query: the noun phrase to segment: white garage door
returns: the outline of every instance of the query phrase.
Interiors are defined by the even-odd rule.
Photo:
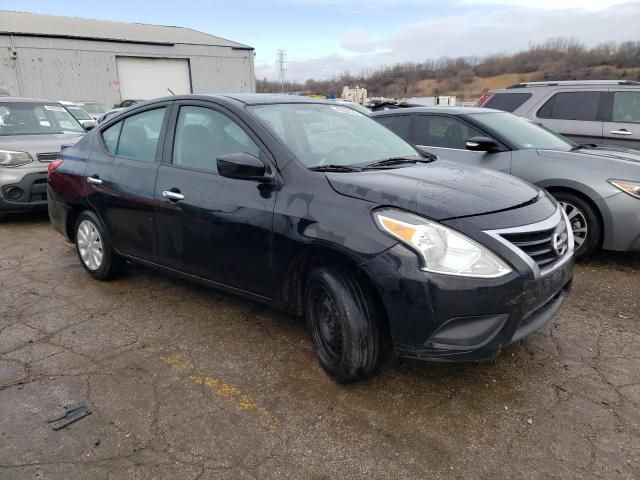
[[[140,99],[144,100],[171,95],[170,89],[175,95],[191,93],[189,63],[187,59],[146,58],[139,57],[116,57],[117,68],[121,99]]]

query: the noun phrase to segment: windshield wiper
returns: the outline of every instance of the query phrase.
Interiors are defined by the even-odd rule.
[[[410,163],[412,164],[419,163],[430,163],[434,161],[437,157],[434,155],[429,154],[426,158],[395,157],[393,157],[374,162],[367,165],[363,168],[374,168],[391,166]]]
[[[334,165],[330,164],[328,165],[320,165],[315,167],[311,167],[308,169],[312,171],[323,172],[357,172],[363,170],[360,168],[344,165]]]
[[[572,147],[570,151],[575,151],[583,149],[589,149],[597,147],[597,145],[595,144],[577,144]]]

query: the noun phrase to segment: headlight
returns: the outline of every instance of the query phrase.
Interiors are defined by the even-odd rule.
[[[32,162],[33,160],[32,156],[27,152],[20,152],[14,151],[0,150],[0,167],[13,167],[23,165]]]
[[[498,278],[510,273],[512,269],[488,249],[458,232],[435,222],[397,210],[388,209],[374,212],[375,221],[381,230],[399,240],[417,253],[423,262],[422,270],[443,274],[484,278]]]
[[[636,198],[640,198],[640,182],[634,181],[617,180],[609,179],[608,182],[624,192]]]

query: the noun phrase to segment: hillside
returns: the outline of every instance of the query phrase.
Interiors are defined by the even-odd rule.
[[[413,96],[456,95],[461,101],[476,101],[487,89],[500,88],[522,81],[608,79],[640,80],[640,41],[631,41],[618,44],[609,43],[587,48],[575,40],[559,38],[550,40],[540,45],[533,45],[527,50],[511,54],[496,54],[484,57],[443,58],[416,63],[397,64],[359,75],[346,74],[327,80],[310,79],[303,83],[287,83],[287,91],[300,91],[328,95],[339,95],[344,85],[367,87],[370,96],[380,96],[401,98]],[[256,82],[258,92],[280,92],[280,83],[263,79]]]

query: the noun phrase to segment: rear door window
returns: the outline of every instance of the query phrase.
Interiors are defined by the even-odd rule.
[[[404,115],[392,116],[383,116],[375,119],[381,124],[388,128],[401,137],[407,141],[412,142],[411,136],[412,124],[412,117],[409,115]]]
[[[530,93],[499,93],[493,94],[487,103],[483,107],[496,109],[508,112],[513,112],[528,100],[533,95]]]
[[[633,123],[640,123],[640,92],[630,92],[615,92],[613,100],[612,119],[613,122]]]
[[[123,124],[117,148],[117,155],[150,162],[155,161],[157,146],[166,108],[165,107],[146,111],[128,117],[123,120]]]
[[[589,121],[598,121],[598,113],[602,96],[602,92],[590,92],[561,92],[556,94],[550,99],[545,104],[538,112],[537,116],[540,118],[568,120]]]
[[[465,149],[467,140],[472,137],[477,136],[485,136],[484,134],[463,122],[453,117],[443,116],[421,115],[416,118],[416,140],[417,145],[457,149]]]

